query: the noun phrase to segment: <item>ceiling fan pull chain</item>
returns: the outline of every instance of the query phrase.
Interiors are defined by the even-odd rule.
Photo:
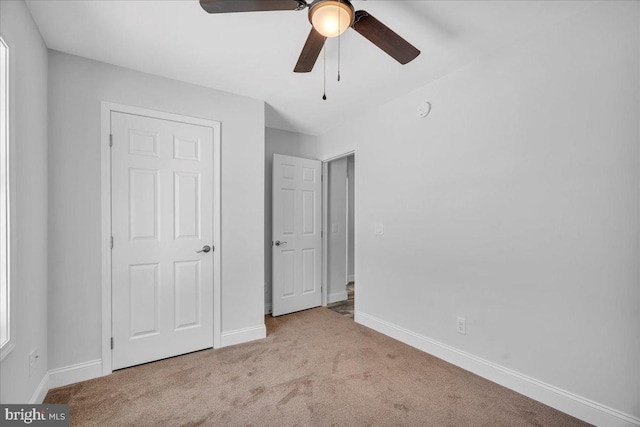
[[[340,69],[341,49],[341,34],[339,34],[338,37],[338,64],[337,77],[337,81],[340,82]],[[341,15],[338,11],[338,28],[341,28],[340,19],[341,19]]]
[[[337,80],[339,83],[341,78],[340,71],[340,57],[341,59],[340,50],[340,37],[342,36],[339,36],[338,39],[338,69],[337,76]]]
[[[326,94],[326,40],[325,38],[323,49],[323,95],[322,99],[325,100],[327,99]]]

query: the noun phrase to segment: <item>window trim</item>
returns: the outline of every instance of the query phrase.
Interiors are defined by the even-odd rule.
[[[3,273],[4,284],[0,282],[0,286],[6,286],[5,295],[5,304],[0,315],[5,316],[6,338],[5,342],[0,343],[0,362],[8,355],[15,346],[15,341],[13,331],[11,303],[12,296],[11,289],[11,246],[10,242],[11,230],[11,218],[10,153],[9,124],[9,110],[10,106],[9,99],[10,78],[9,71],[9,48],[6,42],[0,36],[0,84],[3,89],[0,93],[5,96],[0,97],[0,174],[0,183],[4,188],[5,199],[0,201],[0,208],[5,212],[5,220],[0,226],[5,237],[0,243],[0,269]]]

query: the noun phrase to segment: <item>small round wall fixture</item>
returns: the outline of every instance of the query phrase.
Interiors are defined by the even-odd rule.
[[[432,107],[430,102],[426,101],[425,101],[418,106],[418,117],[423,118],[427,117],[430,113]]]

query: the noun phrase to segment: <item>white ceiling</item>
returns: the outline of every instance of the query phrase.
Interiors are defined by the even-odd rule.
[[[408,65],[400,65],[353,30],[348,30],[341,38],[341,81],[337,83],[337,40],[329,39],[327,46],[327,101],[322,101],[323,77],[322,54],[312,73],[298,74],[292,72],[310,29],[306,11],[292,11],[208,14],[200,6],[197,0],[105,0],[48,1],[28,0],[27,4],[49,48],[140,71],[264,100],[267,105],[266,126],[314,135],[323,133],[353,115],[390,100],[425,84],[504,44],[512,42],[572,15],[594,2],[562,1],[448,1],[352,0],[355,10],[366,10],[421,50],[421,55]]]

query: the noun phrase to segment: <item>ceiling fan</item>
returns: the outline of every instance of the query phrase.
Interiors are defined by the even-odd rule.
[[[364,10],[355,11],[349,0],[313,0],[309,3],[305,0],[200,0],[201,8],[210,13],[221,13],[286,10],[298,10],[309,9],[309,18],[312,28],[293,72],[302,73],[311,72],[327,38],[339,36],[350,27],[359,33],[399,62],[404,65],[419,56],[420,51],[374,17]]]

